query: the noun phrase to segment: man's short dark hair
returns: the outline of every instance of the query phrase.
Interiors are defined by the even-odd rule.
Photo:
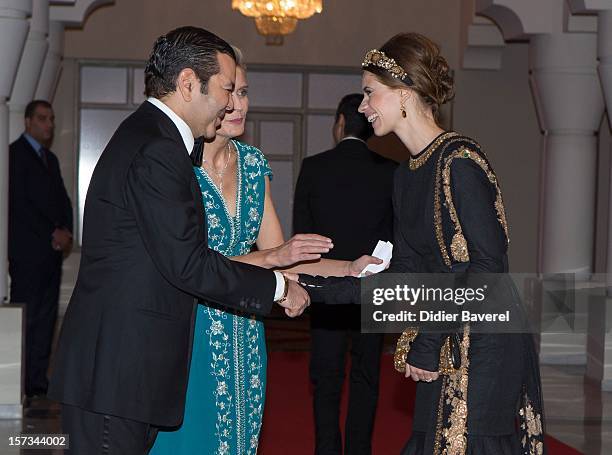
[[[365,141],[373,135],[373,128],[364,115],[358,112],[358,108],[363,99],[363,95],[355,93],[344,96],[340,102],[337,109],[335,119],[337,122],[341,113],[344,117],[345,121],[344,134],[356,137]]]
[[[52,106],[48,101],[44,100],[34,100],[30,102],[29,102],[26,107],[24,117],[29,119],[33,117],[35,113],[37,108],[40,106],[42,106],[46,108],[52,109]]]
[[[209,78],[219,72],[217,53],[227,54],[235,60],[235,55],[231,46],[225,41],[216,35],[202,28],[188,26],[175,29],[157,38],[145,69],[145,95],[149,97],[161,98],[175,91],[177,78],[180,72],[186,68],[192,69],[199,79],[202,85],[202,92],[206,94]]]

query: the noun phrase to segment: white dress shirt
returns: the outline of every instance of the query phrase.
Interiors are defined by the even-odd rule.
[[[346,140],[356,140],[361,142],[367,145],[366,141],[360,138],[352,136],[348,135],[350,136],[346,136],[339,141],[338,143]]]
[[[173,111],[173,110],[160,100],[150,96],[147,101],[154,105],[170,118],[177,128],[181,136],[188,154],[191,153],[195,142],[193,134],[190,128],[184,120]],[[276,286],[274,298],[275,301],[279,300],[283,295],[285,291],[285,281],[283,276],[280,272],[274,271],[276,279]]]

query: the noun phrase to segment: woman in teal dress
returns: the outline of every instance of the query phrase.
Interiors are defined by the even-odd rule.
[[[283,244],[283,234],[271,199],[269,186],[272,172],[264,155],[256,148],[232,139],[243,134],[248,104],[246,73],[239,50],[235,49],[238,57],[235,88],[232,95],[234,110],[226,114],[215,140],[193,154],[194,170],[201,189],[207,221],[209,247],[235,260],[269,268],[284,268],[303,261],[310,261],[290,269],[304,273],[341,276],[358,274],[367,264],[380,262],[368,255],[352,262],[321,259],[321,254],[329,251],[333,246],[329,238],[311,234],[298,235]],[[267,360],[263,322],[254,318],[218,308],[201,301],[197,310],[184,420],[182,426],[174,431],[160,431],[150,454],[157,455],[235,455],[256,454],[264,410]],[[259,251],[250,252],[255,243]]]

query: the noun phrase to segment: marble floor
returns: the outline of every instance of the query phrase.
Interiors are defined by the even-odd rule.
[[[547,426],[546,431],[557,439],[587,455],[612,455],[612,392],[602,392],[599,385],[585,380],[584,367],[542,365],[542,376]],[[9,420],[0,420],[0,455],[16,455],[20,454],[47,455],[61,454],[63,450],[22,450],[8,445],[8,438],[21,433],[44,434],[58,433],[60,428],[58,404],[44,399],[34,400],[25,407],[23,419]],[[307,350],[309,343],[309,323],[307,313],[298,320],[288,321],[282,313],[272,315],[266,323],[269,350]],[[75,254],[65,263],[60,305],[60,318],[65,310],[76,276],[78,265],[78,254]],[[395,338],[389,337],[385,344],[385,349],[392,350]]]
[[[59,404],[45,399],[32,400],[24,411],[24,418],[17,420],[0,420],[0,454],[3,455],[33,454],[38,455],[58,455],[64,452],[62,449],[43,449],[21,450],[17,447],[13,447],[9,446],[9,437],[27,433],[32,434],[60,434]]]
[[[545,365],[541,367],[547,427],[545,431],[566,444],[577,449],[586,455],[607,455],[612,454],[612,392],[602,392],[599,384],[585,380],[584,375],[585,371],[584,367],[568,366],[551,366]]]
[[[547,432],[564,443],[575,448],[586,455],[612,455],[612,392],[601,392],[596,384],[584,381],[584,369],[579,367],[542,366],[542,373],[547,425]],[[50,450],[20,451],[16,448],[8,446],[8,437],[21,433],[47,434],[59,432],[59,409],[56,403],[42,399],[33,401],[24,412],[24,418],[20,420],[0,420],[0,455],[32,454],[39,455],[52,455],[61,454],[62,450]],[[303,349],[307,331],[283,330],[283,321],[275,320],[270,323],[278,329],[270,331],[270,349]],[[305,319],[301,324],[304,329],[308,326]]]

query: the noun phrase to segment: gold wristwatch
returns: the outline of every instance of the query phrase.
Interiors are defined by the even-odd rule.
[[[279,304],[284,303],[287,299],[288,294],[289,290],[289,279],[283,274],[282,274],[284,281],[285,286],[283,294],[279,299],[274,302]]]

